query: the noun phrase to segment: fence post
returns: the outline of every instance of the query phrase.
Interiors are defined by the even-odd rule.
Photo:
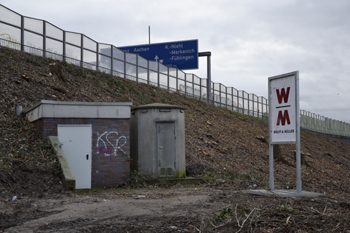
[[[124,52],[124,79],[126,79],[126,52]]]
[[[264,98],[265,97],[261,96],[261,119],[264,120]]]
[[[233,111],[233,88],[232,87],[228,87],[231,89],[230,93],[231,91],[230,98],[231,102],[230,100],[231,104],[230,102],[231,107],[230,110]],[[226,105],[228,101],[228,97],[226,100]]]
[[[194,74],[191,74],[192,78],[192,98],[195,98],[195,89],[194,78]]]
[[[259,101],[257,96],[254,94],[253,95],[254,100],[253,105],[253,116],[259,118],[258,111],[258,101]]]
[[[160,62],[157,62],[157,87],[160,88]]]
[[[111,67],[110,65],[111,69],[111,72],[110,72],[113,77],[114,66],[113,68],[114,58],[114,52],[113,45],[111,45]]]
[[[266,98],[263,97],[263,120],[264,118],[264,113],[266,117],[268,114],[267,113],[268,105],[267,107],[267,102]],[[264,105],[265,107],[265,112],[264,109]]]
[[[178,93],[179,92],[178,85],[178,68],[176,68],[176,92]]]
[[[21,16],[21,51],[24,52],[24,16]]]
[[[325,117],[322,117],[322,133],[326,133],[326,124]]]
[[[99,71],[100,71],[99,66],[99,43],[96,42],[96,70]]]
[[[139,58],[139,54],[136,54],[136,83],[138,83],[138,70]]]
[[[66,61],[66,31],[63,31],[63,61],[67,62]]]
[[[242,114],[246,114],[244,113],[245,111],[245,102],[244,91],[240,92],[242,93],[242,103],[243,101],[242,106],[243,109]]]
[[[237,112],[239,112],[239,90],[235,90],[237,91]]]
[[[260,101],[259,102],[260,99],[257,95],[257,118],[261,118],[259,117],[260,115],[260,105],[259,107]]]
[[[187,76],[185,73],[184,82],[184,87],[185,91],[184,89],[185,95],[187,98],[187,85],[186,78],[187,80]]]
[[[253,117],[256,117],[257,112],[256,114],[257,99],[255,97],[257,96],[254,94],[253,95],[253,104],[252,102],[253,106],[252,108],[253,112]]]
[[[300,127],[303,128],[304,128],[304,118],[303,111],[305,110],[300,110]]]
[[[202,100],[202,78],[200,78],[200,86],[199,84],[200,92],[199,90],[200,97],[201,102]]]
[[[250,116],[250,95],[252,95],[247,93],[248,97],[248,116]]]
[[[219,107],[222,107],[221,102],[221,91],[222,93],[221,87],[221,83],[219,83],[219,91],[218,89],[219,93],[219,97],[218,95],[219,99]],[[215,93],[216,89],[215,88],[215,83],[214,86],[214,105],[215,103]]]
[[[240,97],[240,92],[241,91],[237,90],[237,112],[241,113],[240,112],[240,100],[239,95]]]
[[[225,85],[225,108],[228,109],[228,104],[227,106],[228,99],[227,92],[227,88]]]
[[[81,36],[81,51],[80,58],[81,56],[80,66],[83,67],[84,56],[83,51],[84,46],[84,42],[83,38],[84,40],[83,36],[84,37],[82,33]]]
[[[43,20],[43,57],[46,58],[46,22],[47,21]]]
[[[147,60],[147,83],[149,86],[150,78],[150,73],[149,64],[149,60]]]
[[[170,73],[170,69],[171,68],[167,67],[167,89],[169,92],[170,88],[170,75],[169,77]]]

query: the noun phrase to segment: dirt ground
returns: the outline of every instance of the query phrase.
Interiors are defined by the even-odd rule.
[[[346,232],[350,233],[350,150],[349,139],[343,140],[331,139],[303,131],[301,133],[301,147],[305,160],[302,169],[303,190],[326,193],[327,197],[315,198],[286,198],[253,196],[244,192],[248,189],[268,189],[269,171],[268,126],[267,122],[211,105],[196,99],[148,85],[94,71],[88,70],[62,62],[63,72],[68,81],[62,81],[50,74],[50,63],[55,61],[0,47],[0,232]],[[131,102],[136,106],[153,103],[173,104],[185,107],[186,153],[186,175],[192,177],[206,177],[207,183],[196,186],[152,186],[130,182],[119,189],[97,190],[85,193],[73,193],[66,190],[60,182],[60,166],[49,145],[41,140],[39,133],[27,119],[15,115],[15,106],[29,107],[41,100],[99,102]],[[275,184],[277,189],[295,189],[295,145],[284,145],[279,148],[280,153],[275,158]],[[16,194],[17,200],[11,200]]]
[[[220,187],[186,186],[178,185],[170,187],[151,187],[143,189],[114,189],[76,194],[66,191],[47,198],[22,198],[0,202],[0,216],[8,216],[0,219],[3,232],[240,232],[350,232],[349,203],[329,196],[317,198],[290,198],[255,196],[245,193],[245,188],[261,188],[257,184],[244,182],[235,184],[230,187]],[[12,216],[4,213],[11,212]]]

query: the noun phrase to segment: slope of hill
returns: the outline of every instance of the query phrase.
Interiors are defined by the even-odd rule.
[[[141,84],[95,71],[80,68],[63,62],[63,69],[67,82],[61,81],[49,74],[49,64],[55,61],[0,47],[0,199],[5,200],[11,199],[13,195],[24,196],[45,197],[58,192],[66,192],[60,183],[58,176],[60,172],[59,167],[48,145],[38,139],[36,129],[24,118],[15,116],[15,107],[19,105],[26,108],[41,100],[50,100],[100,102],[132,102],[135,106],[152,103],[162,103],[178,105],[188,108],[185,112],[186,142],[186,160],[188,176],[206,176],[209,180],[207,185],[218,185],[241,189],[249,188],[253,185],[259,188],[268,188],[268,143],[261,138],[268,138],[268,123],[261,120],[243,115],[210,105],[201,101],[144,84]],[[301,151],[306,153],[305,163],[302,167],[302,175],[303,189],[309,191],[324,192],[330,197],[335,197],[339,200],[349,200],[350,194],[350,145],[335,141],[310,133],[301,132]],[[294,155],[295,145],[283,145],[280,149],[280,156],[275,159],[275,183],[277,188],[295,188],[296,172]]]

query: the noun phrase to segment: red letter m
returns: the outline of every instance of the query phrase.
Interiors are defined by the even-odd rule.
[[[279,111],[277,121],[277,125],[281,125],[279,124],[282,123],[282,127],[283,125],[284,127],[286,120],[288,125],[290,124],[290,120],[288,110],[284,110],[284,114],[283,116],[282,111]]]
[[[290,89],[290,87],[287,88],[287,93],[286,93],[284,88],[281,89],[281,93],[280,94],[279,89],[276,89],[276,91],[278,99],[278,103],[281,104],[282,102],[282,97],[285,103],[289,102],[288,101]]]

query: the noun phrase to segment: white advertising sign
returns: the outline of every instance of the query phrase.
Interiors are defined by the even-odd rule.
[[[269,124],[270,144],[295,144],[297,140],[297,123],[299,110],[298,99],[298,72],[294,72],[283,75],[272,77],[269,78]]]
[[[300,136],[299,113],[299,71],[289,73],[280,75],[269,78],[268,82],[269,92],[269,166],[269,170],[270,174],[269,181],[270,190],[275,190],[274,183],[274,168],[273,164],[274,160],[273,148],[273,144],[296,144],[296,166],[297,174],[296,191],[295,195],[300,196],[302,195],[301,169],[300,150]]]

